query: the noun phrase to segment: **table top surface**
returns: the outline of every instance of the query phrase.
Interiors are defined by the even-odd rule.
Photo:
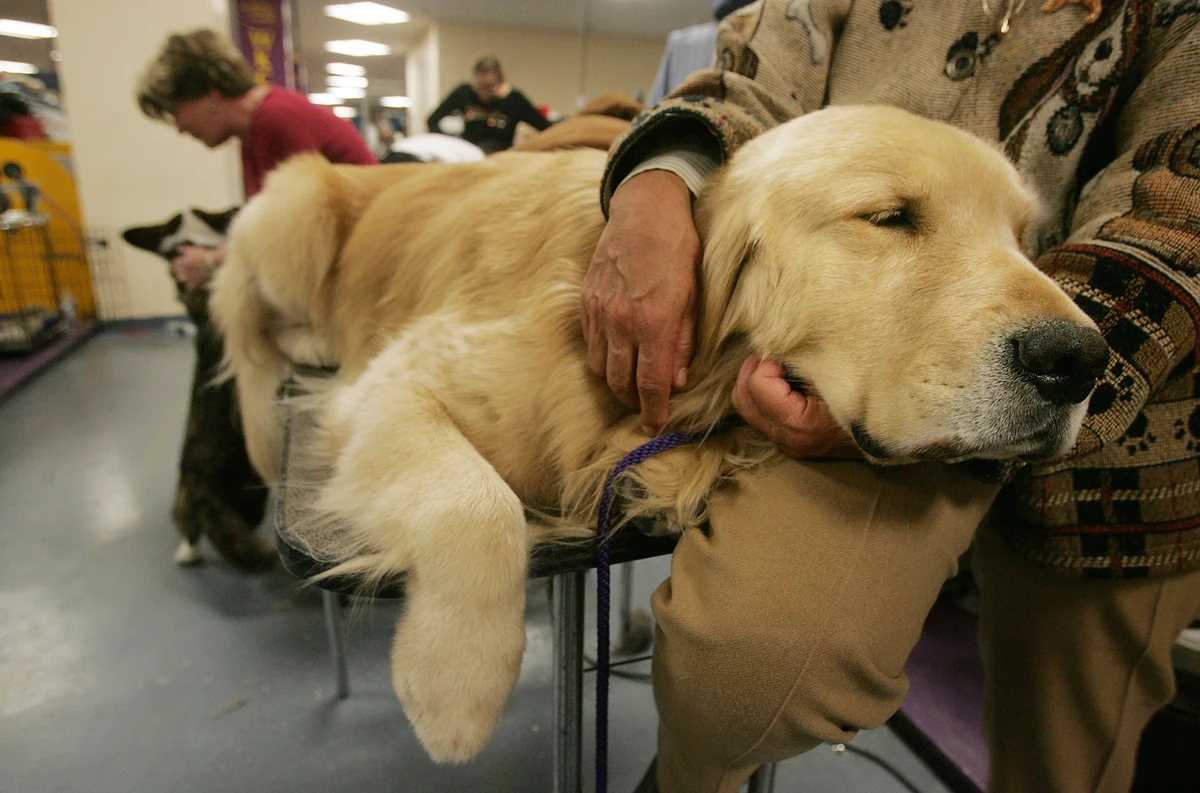
[[[294,486],[297,479],[306,483],[319,482],[329,474],[310,462],[301,463],[297,454],[306,433],[313,429],[312,416],[296,410],[285,401],[285,431],[283,457],[273,519],[278,551],[284,566],[296,576],[306,581],[332,568],[336,562],[320,551],[320,537],[329,527],[314,526],[310,518],[316,493],[315,488]],[[538,544],[531,551],[529,574],[532,579],[591,569],[596,566],[598,543],[595,537]],[[612,535],[609,542],[611,564],[617,564],[671,553],[678,539],[674,536],[648,535],[643,524],[632,522]],[[405,577],[401,574],[368,589],[364,588],[364,582],[356,577],[332,577],[315,583],[321,588],[344,594],[397,598],[404,595]],[[294,384],[289,384],[287,394],[296,394]]]

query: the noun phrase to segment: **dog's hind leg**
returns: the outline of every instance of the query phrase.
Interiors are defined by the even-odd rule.
[[[181,536],[181,540],[173,556],[175,563],[181,566],[197,565],[203,562],[198,546],[200,539],[203,534],[203,526],[195,517],[192,500],[188,491],[186,482],[182,478],[177,488],[172,513],[173,520]]]
[[[342,564],[330,573],[354,573],[374,581],[407,570],[407,605],[397,630],[392,658],[394,686],[407,715],[429,755],[437,762],[464,762],[480,751],[492,734],[517,679],[525,644],[524,611],[528,557],[525,519],[519,498],[462,434],[433,392],[408,375],[385,354],[352,386],[333,389],[325,411],[324,430],[337,449],[334,471],[320,495],[320,508],[350,528]]]

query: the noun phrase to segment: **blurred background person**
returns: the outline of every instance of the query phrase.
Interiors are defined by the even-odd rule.
[[[475,63],[472,82],[461,84],[450,93],[428,118],[427,125],[431,133],[442,133],[440,122],[448,116],[457,115],[462,117],[464,125],[461,137],[490,154],[510,148],[513,144],[517,123],[524,121],[540,131],[548,128],[551,124],[522,93],[506,82],[501,65],[497,59],[491,56],[482,58]]]
[[[314,105],[303,94],[279,86],[255,84],[252,70],[232,44],[210,29],[200,29],[184,34],[171,34],[140,80],[136,95],[142,112],[152,119],[165,121],[212,149],[235,137],[240,141],[244,183],[247,199],[260,191],[265,176],[280,163],[301,152],[317,152],[333,163],[374,164],[378,161],[354,126],[325,107]],[[204,283],[224,260],[223,251],[190,246],[182,248],[174,263],[175,276],[192,288]]]

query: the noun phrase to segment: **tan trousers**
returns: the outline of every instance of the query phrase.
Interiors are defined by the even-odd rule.
[[[991,756],[990,793],[1128,793],[1132,784],[1139,738],[1150,717],[1174,698],[1175,682],[1170,649],[1200,607],[1200,571],[1163,577],[1106,581],[1057,577],[1017,556],[988,525],[978,533],[972,564],[982,593],[980,640],[986,674],[984,726]]]
[[[908,687],[903,668],[944,580],[953,574],[997,490],[943,465],[875,467],[853,462],[804,463],[784,460],[749,479],[741,488],[715,496],[711,505],[712,533],[686,532],[672,558],[671,576],[652,597],[658,632],[653,669],[655,697],[660,717],[657,781],[662,793],[735,793],[761,763],[786,759],[822,743],[849,740],[858,730],[878,727],[899,708]],[[1090,582],[1053,578],[1013,555],[989,530],[979,543],[977,556],[987,612],[981,621],[988,674],[987,731],[993,754],[993,793],[1127,793],[1141,726],[1173,693],[1168,650],[1200,603],[1200,573],[1140,581]]]
[[[660,721],[657,779],[663,793],[735,793],[761,763],[789,758],[823,742],[849,740],[857,730],[878,727],[899,708],[908,686],[903,668],[945,579],[953,574],[997,490],[940,465],[877,467],[855,462],[781,462],[751,477],[738,491],[717,494],[710,503],[711,537],[694,530],[684,534],[672,558],[670,578],[656,591],[651,602],[658,623],[652,676]]]

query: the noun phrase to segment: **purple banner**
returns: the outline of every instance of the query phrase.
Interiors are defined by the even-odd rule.
[[[288,0],[231,0],[230,4],[236,41],[243,55],[252,67],[257,84],[272,84],[291,88],[295,88],[295,69],[291,37],[291,20]]]

